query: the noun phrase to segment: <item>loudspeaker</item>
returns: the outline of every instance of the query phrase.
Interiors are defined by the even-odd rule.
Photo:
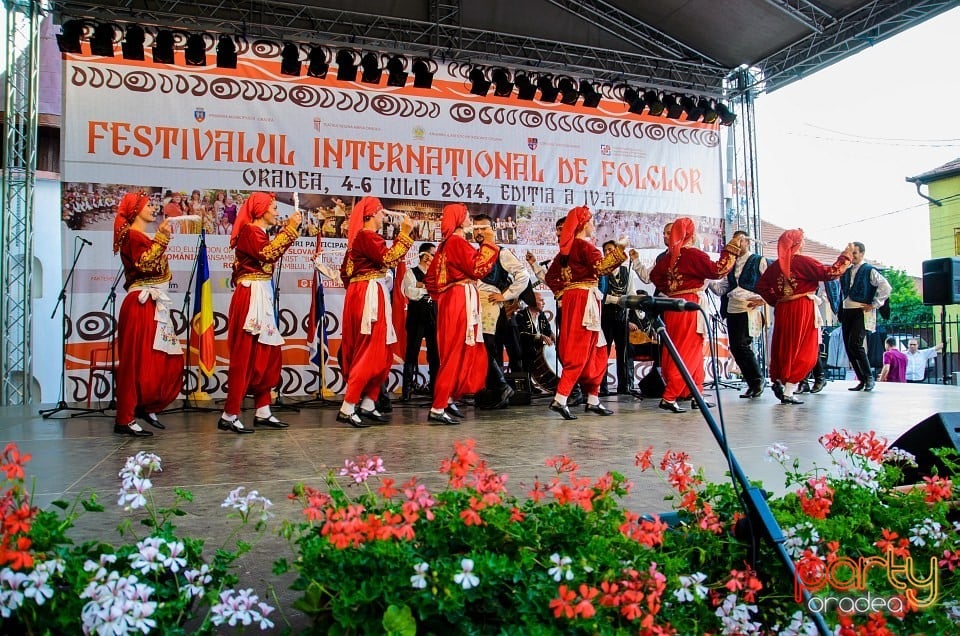
[[[923,304],[928,305],[938,306],[954,304],[960,304],[960,258],[954,257],[949,257],[923,261],[922,270]]]
[[[952,448],[960,451],[960,413],[956,412],[938,413],[929,417],[913,427],[893,442],[892,447],[901,449],[915,455],[918,467],[904,467],[904,484],[911,484],[921,482],[923,476],[932,475],[932,468],[936,465],[939,476],[948,476],[950,473],[946,467],[930,450],[938,448]]]

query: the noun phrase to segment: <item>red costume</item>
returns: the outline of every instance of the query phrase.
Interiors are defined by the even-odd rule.
[[[616,245],[614,252],[606,256],[590,242],[576,237],[591,219],[591,213],[587,207],[577,207],[569,212],[563,225],[560,238],[560,256],[554,259],[546,273],[545,282],[558,300],[562,298],[562,308],[557,353],[563,367],[557,390],[557,395],[568,396],[578,382],[586,395],[596,396],[607,367],[608,351],[602,334],[600,318],[601,300],[597,285],[599,276],[612,272],[627,259],[621,245]]]
[[[686,246],[695,235],[695,226],[691,219],[682,216],[673,223],[667,254],[656,262],[650,273],[651,280],[657,289],[669,297],[698,302],[706,281],[721,278],[735,266],[738,249],[727,245],[716,262],[700,249]],[[664,312],[663,319],[667,333],[673,341],[683,362],[697,386],[702,386],[704,378],[703,335],[698,330],[698,312]],[[663,401],[672,402],[690,393],[678,368],[670,356],[663,356],[662,371],[666,386],[663,396]]]
[[[392,345],[398,339],[393,325],[392,305],[385,284],[387,270],[397,266],[414,242],[407,234],[399,234],[392,247],[388,248],[384,239],[375,231],[362,229],[363,224],[384,208],[375,197],[365,197],[355,205],[351,217],[347,248],[340,274],[346,290],[343,308],[342,338],[339,359],[340,368],[347,380],[344,401],[355,405],[363,398],[378,399],[381,387],[388,376],[393,360]]]
[[[487,368],[487,353],[484,346],[476,281],[489,273],[499,257],[499,246],[484,243],[476,250],[465,238],[453,233],[467,218],[467,208],[460,203],[445,206],[441,223],[442,238],[425,278],[425,287],[437,304],[437,341],[440,364],[434,388],[433,409],[445,410],[451,398],[455,401],[466,394],[474,393],[485,387]]]
[[[235,287],[228,314],[228,341],[230,356],[228,375],[228,391],[224,412],[231,415],[239,415],[244,397],[249,393],[253,394],[256,408],[271,404],[271,389],[280,382],[282,339],[279,335],[273,316],[273,292],[272,287],[273,265],[299,236],[297,227],[288,223],[271,241],[264,229],[250,222],[263,216],[273,202],[274,195],[258,192],[247,198],[240,210],[231,237],[230,245],[235,249],[232,280]],[[260,308],[259,318],[253,314]]]
[[[770,265],[759,280],[756,291],[769,304],[775,307],[775,319],[773,331],[769,369],[769,379],[783,383],[798,383],[804,379],[814,366],[819,355],[818,334],[815,322],[816,303],[813,299],[820,281],[833,280],[839,278],[849,265],[850,259],[842,253],[833,265],[828,267],[810,257],[798,253],[802,244],[803,230],[787,230],[778,240],[778,252],[779,260]]]
[[[147,414],[157,413],[167,407],[180,393],[184,363],[181,345],[169,321],[167,284],[172,278],[165,252],[170,237],[160,232],[152,239],[141,231],[131,228],[130,224],[149,202],[148,196],[141,193],[128,193],[119,203],[114,232],[114,250],[120,254],[125,276],[124,287],[128,292],[122,303],[118,319],[116,385],[116,423],[124,427],[134,421],[136,412]]]

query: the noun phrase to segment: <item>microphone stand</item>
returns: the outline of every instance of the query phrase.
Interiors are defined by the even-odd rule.
[[[730,358],[735,360],[730,350],[729,331],[724,321],[719,312],[716,302],[713,297],[715,295],[711,292],[706,295],[709,300],[712,310],[710,318],[713,336],[710,349],[714,360],[718,360],[719,354],[718,340],[717,335],[722,332],[728,336],[728,353]],[[721,380],[719,377],[715,377],[718,387],[736,389],[741,389],[741,382],[734,383]]]
[[[221,409],[196,405],[196,400],[191,404],[190,384],[192,363],[191,359],[192,331],[193,320],[191,302],[191,296],[198,267],[199,256],[201,249],[206,247],[205,236],[205,231],[201,230],[198,238],[197,249],[185,292],[181,313],[185,317],[186,327],[186,349],[182,388],[183,399],[180,406],[166,409],[161,414],[199,412],[216,412]],[[197,378],[197,389],[200,389],[201,375],[198,367]]]
[[[280,305],[279,301],[280,291],[280,283],[283,259],[283,255],[277,260],[277,265],[273,281],[273,287],[274,317],[278,322],[280,315]],[[299,412],[300,409],[296,406],[284,402],[282,391],[283,380],[282,379],[282,365],[281,368],[281,377],[276,389],[276,397],[271,406],[271,411],[280,411]]]
[[[51,319],[55,318],[58,309],[61,310],[62,349],[60,382],[59,387],[59,398],[55,407],[47,409],[40,409],[39,413],[43,419],[48,419],[60,412],[69,410],[84,414],[95,412],[95,409],[69,407],[65,399],[66,355],[68,327],[68,321],[66,313],[66,294],[74,273],[80,256],[85,245],[89,244],[86,240],[78,237],[81,242],[79,249],[75,251],[75,256],[58,296],[58,301],[51,315]]]
[[[700,388],[694,380],[668,334],[660,313],[652,308],[648,310],[661,343],[670,355],[699,408],[701,414],[727,460],[729,472],[741,494],[741,502],[747,512],[746,522],[750,538],[753,567],[757,569],[761,540],[765,541],[774,551],[791,581],[797,581],[796,568],[784,546],[785,537],[767,502],[765,493],[758,487],[752,485],[737,461],[727,441],[726,435],[721,430],[705,402]],[[809,603],[811,596],[808,590],[803,588],[804,607],[822,636],[833,635],[820,613],[812,610]]]
[[[111,386],[111,398],[107,406],[90,412],[92,417],[115,417],[106,414],[108,410],[116,410],[116,370],[117,364],[116,335],[118,324],[116,312],[116,289],[124,273],[122,264],[115,278],[105,301],[100,310],[104,311],[109,304],[112,321],[112,327],[109,338]],[[85,413],[73,413],[70,418],[85,416]],[[93,382],[91,381],[88,391],[92,393],[93,389]]]

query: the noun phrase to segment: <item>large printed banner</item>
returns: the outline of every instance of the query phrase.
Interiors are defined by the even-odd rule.
[[[209,378],[198,375],[193,350],[188,386],[220,396],[227,378],[226,318],[231,292],[229,234],[243,199],[257,189],[277,192],[282,217],[291,213],[295,194],[304,213],[303,237],[290,249],[279,267],[280,327],[285,338],[282,392],[295,395],[344,387],[336,362],[343,292],[337,282],[326,281],[326,322],[330,339],[330,358],[322,377],[310,356],[305,328],[310,305],[314,255],[319,248],[326,262],[339,267],[353,203],[367,194],[380,197],[388,207],[412,216],[416,241],[438,241],[442,206],[455,201],[492,217],[499,241],[522,257],[529,251],[541,262],[556,254],[554,222],[575,205],[587,204],[596,214],[599,242],[625,235],[648,264],[661,249],[662,226],[677,215],[692,216],[698,223],[702,247],[716,253],[722,242],[719,134],[716,126],[627,114],[625,104],[603,101],[598,109],[473,95],[458,66],[440,69],[430,89],[400,88],[336,81],[333,68],[326,79],[280,75],[277,50],[254,46],[241,57],[238,69],[172,67],[119,59],[65,55],[63,149],[64,263],[72,263],[80,242],[68,240],[73,234],[93,243],[77,259],[69,315],[68,400],[81,401],[109,396],[109,377],[96,368],[108,354],[115,321],[108,299],[120,265],[111,248],[116,203],[129,189],[147,190],[169,219],[184,217],[168,250],[174,277],[171,287],[176,323],[184,338],[192,309],[186,305],[201,229],[205,230],[214,294],[218,370]],[[397,228],[387,222],[382,233],[391,240]],[[407,266],[417,264],[414,247]],[[399,366],[390,382],[399,382]]]

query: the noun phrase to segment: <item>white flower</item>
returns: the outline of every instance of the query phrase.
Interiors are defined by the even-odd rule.
[[[114,571],[110,571],[103,582],[92,581],[79,597],[91,599],[81,610],[81,626],[84,634],[124,634],[137,631],[147,633],[156,626],[156,621],[151,618],[157,607],[157,602],[148,600],[154,591],[148,584],[140,583],[134,575],[124,577]]]
[[[572,559],[566,556],[562,557],[557,553],[550,555],[550,560],[556,565],[548,570],[548,574],[557,582],[559,582],[566,578],[566,580],[572,580],[574,575],[570,566]]]
[[[145,575],[151,572],[157,572],[161,570],[165,559],[161,553],[161,547],[165,546],[166,542],[162,539],[157,537],[148,537],[137,543],[138,552],[132,554],[128,557],[131,562],[131,567],[136,570]]]
[[[895,463],[903,463],[910,466],[917,467],[916,456],[900,448],[890,448],[884,453],[883,458],[884,462]]]
[[[960,602],[954,601],[948,601],[943,604],[943,608],[945,611],[947,617],[956,624],[960,625]]]
[[[244,496],[243,492],[245,488],[241,486],[231,491],[220,507],[227,508],[232,508],[239,511],[241,515],[245,518],[249,511],[253,510],[258,506],[262,507],[260,517],[261,521],[265,521],[273,515],[266,511],[273,505],[271,501],[264,497],[260,496],[257,490],[252,490]]]
[[[203,564],[199,570],[193,569],[184,571],[184,576],[188,582],[183,591],[187,598],[194,598],[192,597],[202,598],[205,594],[205,585],[209,584],[212,580],[208,564]]]
[[[679,576],[681,587],[673,592],[679,602],[687,602],[691,601],[695,598],[702,600],[707,596],[708,592],[707,588],[701,584],[706,580],[708,575],[698,572],[688,576]]]
[[[187,565],[186,558],[182,556],[185,551],[185,546],[182,542],[166,542],[166,547],[170,555],[165,557],[161,555],[163,566],[175,573],[179,571]]]
[[[411,585],[416,589],[423,589],[427,587],[426,573],[430,566],[424,561],[413,566],[416,574],[410,577]]]
[[[792,615],[790,624],[786,627],[782,627],[778,624],[772,628],[772,631],[783,636],[817,636],[819,632],[815,624],[804,616],[803,612],[799,610]]]
[[[27,575],[21,572],[16,572],[6,567],[0,573],[0,616],[8,618],[21,607],[24,601],[25,594],[21,587],[27,580]]]
[[[28,574],[24,594],[25,598],[32,598],[37,605],[43,605],[45,601],[53,597],[54,589],[48,583],[51,577],[56,574],[63,572],[64,568],[63,560],[57,559],[37,563],[33,571]]]
[[[478,577],[472,573],[474,566],[473,560],[467,558],[461,559],[461,565],[462,571],[454,576],[455,583],[460,584],[464,590],[470,589],[478,586],[480,581]]]
[[[232,626],[240,625],[248,626],[257,621],[262,629],[267,629],[274,626],[273,622],[266,618],[268,614],[272,612],[274,608],[260,601],[257,595],[253,594],[253,590],[249,588],[241,591],[227,590],[220,593],[220,602],[211,608],[212,620],[213,624],[219,626],[225,624]]]
[[[923,522],[912,527],[910,531],[910,543],[920,547],[926,546],[928,541],[935,547],[939,547],[943,541],[947,540],[947,535],[943,530],[941,524],[927,517]]]
[[[767,448],[766,452],[768,457],[768,461],[776,461],[781,463],[791,460],[790,456],[786,454],[787,448],[786,444],[776,443]]]
[[[754,634],[762,634],[761,625],[751,621],[751,615],[757,612],[757,606],[737,603],[737,594],[730,594],[725,599],[722,605],[714,613],[720,618],[724,628],[723,633],[743,635]]]
[[[793,526],[782,529],[785,538],[784,547],[790,556],[796,559],[800,558],[806,549],[810,549],[813,553],[818,553],[818,546],[820,539],[819,533],[810,522],[804,522]]]

